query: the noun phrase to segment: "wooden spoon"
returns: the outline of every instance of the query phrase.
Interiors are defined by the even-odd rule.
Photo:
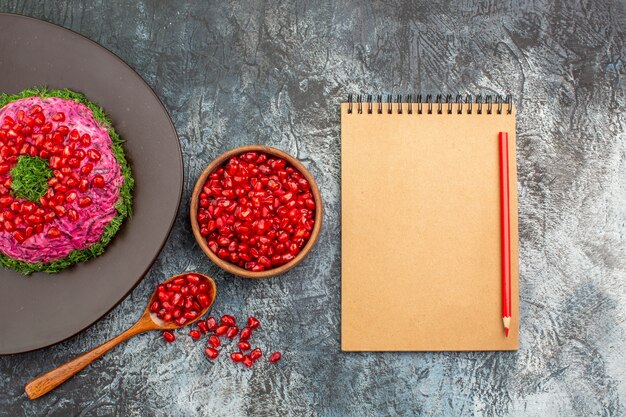
[[[60,385],[84,368],[96,359],[100,357],[120,343],[140,333],[151,330],[172,330],[185,326],[179,326],[173,322],[166,322],[158,318],[156,314],[151,312],[149,308],[157,296],[156,290],[150,299],[148,306],[138,321],[131,327],[124,332],[92,350],[44,374],[29,382],[25,387],[25,391],[31,401],[44,395]],[[197,273],[192,273],[203,279],[209,286],[211,290],[210,304],[202,310],[196,319],[184,324],[188,325],[200,319],[211,307],[215,299],[216,293],[216,287],[214,282],[210,277]],[[172,277],[162,284],[166,284],[175,279],[190,274],[189,272]]]

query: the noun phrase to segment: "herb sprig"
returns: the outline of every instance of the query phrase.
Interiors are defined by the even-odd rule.
[[[10,172],[12,179],[11,188],[15,197],[26,199],[32,202],[39,203],[39,199],[46,194],[48,187],[47,180],[53,177],[53,173],[47,162],[43,159],[39,157],[34,157],[27,155],[19,156],[17,163]]]

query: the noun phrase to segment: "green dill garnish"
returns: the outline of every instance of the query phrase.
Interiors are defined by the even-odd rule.
[[[53,173],[47,162],[41,158],[24,155],[19,157],[17,163],[13,168],[10,173],[12,177],[11,188],[15,197],[26,199],[32,202],[39,203],[40,198],[45,195],[48,189],[48,180],[53,177]]]
[[[72,251],[64,258],[45,263],[30,263],[12,258],[0,253],[0,265],[13,269],[25,275],[35,272],[41,272],[54,273],[59,272],[75,264],[87,261],[102,254],[121,226],[125,218],[132,215],[132,193],[134,182],[129,164],[126,159],[123,147],[123,141],[112,126],[110,120],[101,107],[87,100],[84,95],[67,89],[59,90],[49,90],[45,87],[24,90],[18,94],[10,95],[4,93],[0,95],[0,108],[11,102],[21,99],[36,96],[44,98],[53,97],[72,100],[85,105],[92,111],[94,119],[107,129],[112,142],[112,151],[121,169],[124,182],[120,188],[120,197],[115,207],[118,213],[105,228],[100,241],[85,249]]]

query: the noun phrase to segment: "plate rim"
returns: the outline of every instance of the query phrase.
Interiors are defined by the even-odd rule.
[[[15,13],[0,12],[0,16],[6,16],[34,21],[38,23],[50,26],[67,31],[84,39],[105,51],[115,59],[131,70],[146,87],[158,103],[165,114],[174,134],[178,151],[178,162],[180,167],[181,177],[175,214],[170,222],[167,233],[155,255],[126,293],[101,315],[92,322],[85,326],[79,329],[74,333],[55,342],[36,347],[30,347],[24,350],[10,351],[0,351],[0,356],[14,355],[37,351],[56,345],[70,339],[89,328],[106,316],[123,301],[124,301],[146,276],[156,261],[168,241],[178,216],[180,209],[184,190],[185,170],[182,149],[179,136],[171,117],[164,104],[154,90],[138,72],[119,56],[104,46],[82,34],[68,28],[40,19]],[[133,220],[131,216],[127,221]]]

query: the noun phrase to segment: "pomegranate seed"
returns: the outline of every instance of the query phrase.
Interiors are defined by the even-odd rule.
[[[260,348],[255,348],[254,351],[253,349],[249,355],[252,360],[255,361],[260,358],[262,357],[262,352]]]
[[[57,238],[61,236],[61,233],[58,228],[52,227],[54,228],[50,228],[47,234],[48,237],[53,238]]]
[[[154,301],[151,305],[150,307],[150,311],[152,312],[156,312],[158,311],[160,306],[158,301]]]
[[[251,346],[249,342],[245,341],[240,341],[237,346],[241,351],[245,351],[250,350]]]
[[[248,356],[245,356],[243,360],[243,364],[247,367],[251,367],[253,366],[253,362],[251,358],[247,355]]]
[[[176,339],[175,335],[171,332],[168,331],[164,331],[163,334],[164,339],[168,342],[171,343]]]
[[[259,327],[260,326],[260,322],[259,320],[252,316],[251,315],[248,319],[247,324],[248,322],[248,327],[251,329],[255,329]]]
[[[206,325],[204,321],[199,321],[197,324],[198,327],[202,332],[206,334],[208,330]]]
[[[239,352],[233,352],[235,353],[231,353],[231,358],[233,362],[241,362],[244,360],[244,356],[243,353]]]
[[[14,229],[14,224],[13,222],[9,220],[5,220],[3,224],[4,229],[8,232],[12,232]]]
[[[221,324],[224,324],[230,326],[235,326],[236,324],[236,319],[231,315],[226,315],[228,314],[221,316]]]
[[[251,335],[251,329],[248,327],[244,327],[246,328],[243,328],[240,334],[240,340],[245,341],[249,339]]]
[[[87,155],[89,159],[93,161],[97,161],[100,160],[101,156],[100,152],[94,149],[91,149],[87,151]]]
[[[74,129],[70,131],[69,135],[69,139],[72,141],[77,141],[80,139],[80,135],[78,131],[75,129]]]
[[[78,189],[82,192],[86,192],[89,188],[89,182],[87,179],[83,179],[79,182]],[[79,204],[80,206],[80,201]]]
[[[15,230],[13,233],[13,237],[20,243],[24,242],[26,239],[25,233],[20,230]]]
[[[201,337],[201,333],[197,330],[194,329],[189,332],[190,336],[195,340],[199,339]]]
[[[59,126],[58,125],[56,132],[58,132],[61,136],[65,136],[69,133],[69,129],[67,126],[63,125]]]
[[[196,284],[196,285],[200,283],[200,279],[198,276],[190,274],[186,276],[187,281],[192,284]]]
[[[102,188],[105,186],[105,182],[104,178],[100,175],[95,175],[92,181],[93,186],[97,188]]]
[[[83,197],[79,199],[79,206],[84,208],[92,204],[92,201],[90,197]]]
[[[206,347],[205,350],[205,355],[211,360],[213,360],[217,358],[219,354],[219,352],[217,349],[210,347]]]
[[[225,334],[226,334],[229,329],[229,326],[227,325],[221,325],[216,328],[215,329],[215,333],[217,336],[221,336]]]
[[[214,347],[219,347],[221,344],[219,337],[215,336],[216,335],[211,335],[208,340],[210,345]]]
[[[190,320],[195,320],[198,316],[198,312],[194,310],[189,311],[185,312],[183,316],[187,319]]]
[[[217,325],[217,321],[212,317],[208,317],[205,322],[206,326],[209,331],[214,331],[218,327]]]
[[[274,363],[278,362],[281,358],[281,353],[279,352],[275,352],[270,356],[269,361],[270,363]]]
[[[89,163],[86,164],[80,168],[80,173],[84,176],[88,175],[93,169],[93,164]]]
[[[210,305],[210,301],[209,297],[205,294],[199,294],[197,297],[198,301],[202,307],[207,307]]]
[[[70,220],[74,221],[74,222],[79,220],[79,216],[75,209],[69,209],[68,211],[67,209],[67,214],[70,219]],[[66,200],[67,202],[67,199]]]
[[[229,327],[226,333],[226,336],[231,339],[235,337],[238,334],[239,330],[237,326],[231,326],[233,327]]]
[[[57,112],[50,118],[54,121],[61,122],[65,121],[65,114],[61,112]]]
[[[13,202],[13,197],[9,196],[3,196],[5,197],[0,197],[0,207],[5,207],[9,205]]]

